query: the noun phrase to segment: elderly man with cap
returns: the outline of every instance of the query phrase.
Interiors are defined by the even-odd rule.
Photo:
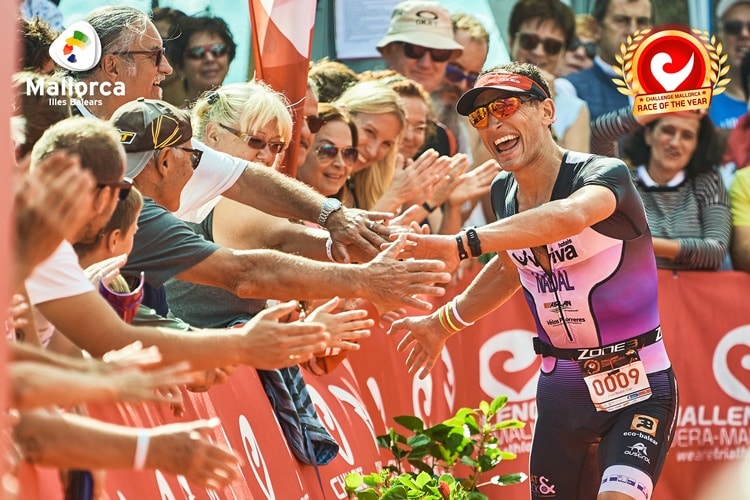
[[[555,143],[550,129],[556,115],[548,86],[537,68],[531,64],[509,63],[481,73],[475,87],[459,98],[457,109],[479,133],[483,143],[504,170],[493,182],[491,196],[497,221],[479,228],[469,228],[454,236],[413,235],[415,255],[439,256],[452,267],[460,260],[494,251],[498,253],[464,291],[431,315],[394,321],[390,332],[407,331],[397,348],[409,351],[407,365],[424,378],[437,361],[447,338],[494,310],[521,288],[538,327],[533,349],[542,357],[537,393],[538,417],[530,460],[531,498],[619,500],[651,498],[673,436],[677,399],[675,378],[662,340],[657,303],[657,275],[651,239],[642,202],[630,178],[627,166],[617,159],[564,150]]]
[[[195,170],[201,168],[201,150],[191,148],[192,130],[188,113],[162,101],[141,98],[121,106],[113,115],[111,121],[120,131],[127,158],[127,173],[144,196],[144,205],[138,221],[138,230],[128,262],[121,272],[127,277],[137,277],[142,270],[153,294],[146,293],[145,303],[164,316],[168,310],[163,284],[170,278],[223,288],[242,298],[307,299],[327,299],[337,294],[343,297],[363,297],[378,303],[396,303],[429,309],[430,304],[412,296],[419,294],[441,295],[445,291],[435,284],[450,281],[450,274],[442,272],[443,264],[435,261],[398,261],[399,253],[404,244],[403,237],[366,264],[349,265],[332,262],[320,262],[272,250],[237,251],[222,247],[199,236],[171,212],[179,208],[181,191]]]

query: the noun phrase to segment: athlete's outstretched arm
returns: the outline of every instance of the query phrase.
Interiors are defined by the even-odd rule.
[[[491,312],[510,298],[520,287],[519,274],[506,252],[501,252],[489,262],[462,293],[451,303],[443,306],[431,314],[417,317],[407,317],[394,321],[389,330],[389,334],[405,330],[405,334],[398,345],[398,351],[408,351],[407,365],[410,374],[419,371],[419,378],[425,378],[436,362],[448,338],[456,332],[455,328],[462,329],[466,323],[472,323]]]

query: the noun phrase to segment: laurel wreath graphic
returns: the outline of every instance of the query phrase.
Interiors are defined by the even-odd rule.
[[[637,31],[632,35],[628,36],[625,42],[620,45],[620,53],[614,55],[619,66],[615,65],[613,69],[620,78],[611,79],[617,86],[620,93],[629,96],[634,96],[644,92],[638,81],[634,79],[634,73],[632,69],[633,57],[639,44],[652,30],[651,28]],[[692,29],[692,32],[702,40],[711,60],[710,64],[711,70],[709,77],[710,82],[713,88],[713,96],[718,95],[724,92],[731,79],[722,77],[729,71],[729,67],[726,63],[728,55],[724,53],[722,44],[716,40],[716,36],[710,36],[706,30]]]

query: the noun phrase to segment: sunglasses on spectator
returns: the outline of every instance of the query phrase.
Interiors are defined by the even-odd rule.
[[[423,57],[428,51],[433,62],[447,62],[451,57],[453,51],[449,49],[433,49],[405,42],[400,42],[406,56],[411,59],[419,59]]]
[[[750,32],[750,22],[744,22],[740,20],[727,20],[722,23],[724,33],[735,36],[740,35],[745,28]]]
[[[103,183],[97,184],[97,188],[101,189],[105,187],[111,187],[119,190],[118,197],[118,202],[123,201],[126,199],[132,187],[133,181],[129,177],[124,177],[122,181],[111,183]]]
[[[324,120],[319,117],[320,116],[314,115],[310,115],[305,117],[308,125],[308,127],[311,133],[317,133],[324,124]]]
[[[194,171],[198,166],[202,157],[203,151],[198,149],[193,149],[184,147],[176,146],[172,146],[172,148],[181,150],[187,152],[191,154],[191,166]]]
[[[154,63],[157,68],[160,66],[165,56],[165,47],[161,47],[156,49],[150,50],[122,51],[111,53],[114,55],[125,55],[146,54],[150,56],[155,58]]]
[[[540,43],[542,44],[544,52],[550,56],[558,55],[563,48],[564,42],[560,40],[552,38],[542,38],[536,34],[528,33],[518,33],[519,43],[524,50],[531,51],[537,48]]]
[[[239,138],[250,147],[257,150],[263,150],[267,145],[272,154],[277,154],[283,151],[285,146],[285,142],[272,142],[266,141],[258,137],[243,133],[230,127],[220,124],[220,126]]]
[[[204,58],[209,51],[215,59],[226,55],[228,50],[226,44],[222,43],[215,43],[213,44],[209,44],[194,46],[187,49],[185,53],[185,56],[191,59],[200,60]]]
[[[340,148],[330,144],[322,144],[316,150],[317,158],[320,160],[333,160],[341,151],[341,155],[345,163],[352,164],[358,160],[358,150],[353,147],[346,147]]]
[[[458,67],[454,65],[449,63],[446,68],[446,72],[445,75],[446,79],[454,83],[460,83],[465,80],[469,87],[473,87],[477,79],[478,75],[475,73],[466,73]]]
[[[576,51],[580,47],[584,47],[585,53],[588,58],[592,59],[596,56],[597,52],[597,46],[595,42],[583,42],[577,37],[575,37],[570,48],[571,51]]]
[[[516,96],[506,97],[501,97],[483,106],[477,108],[468,114],[469,123],[475,128],[480,129],[487,128],[489,121],[489,113],[498,119],[506,119],[514,114],[520,108],[521,104],[530,100],[540,100],[537,96],[528,95],[523,97]]]

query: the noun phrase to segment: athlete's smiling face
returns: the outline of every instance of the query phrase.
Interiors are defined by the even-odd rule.
[[[550,133],[548,127],[554,120],[554,105],[551,99],[540,101],[536,99],[527,100],[528,95],[522,94],[511,94],[504,91],[489,89],[478,96],[475,102],[475,108],[481,107],[502,99],[509,99],[508,106],[518,105],[515,111],[503,118],[499,118],[491,112],[487,112],[487,126],[477,129],[483,143],[504,170],[513,170],[527,163],[533,157],[535,149],[534,145],[543,144],[543,135]]]

